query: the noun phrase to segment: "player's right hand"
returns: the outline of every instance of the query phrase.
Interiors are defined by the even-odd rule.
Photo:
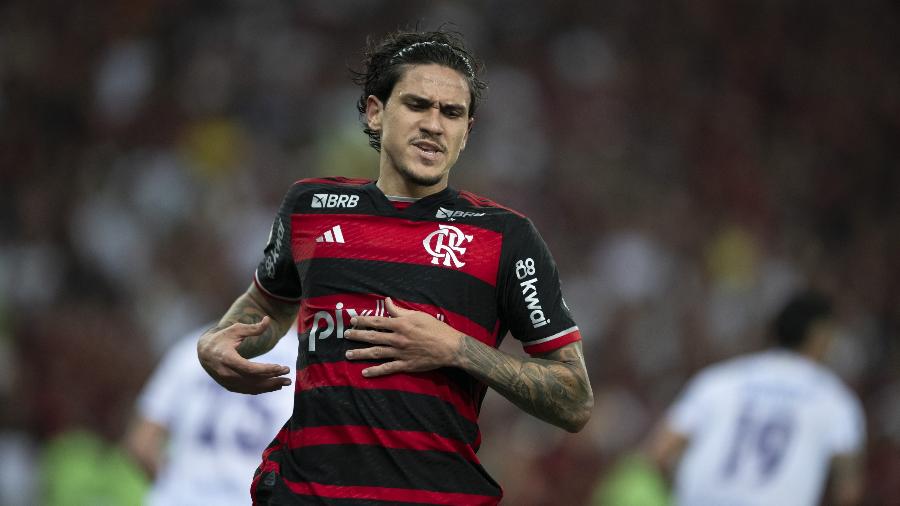
[[[197,345],[198,358],[202,366],[214,380],[229,391],[248,394],[256,394],[275,391],[291,384],[291,379],[283,376],[290,373],[290,368],[282,365],[258,363],[242,357],[236,349],[248,337],[261,335],[268,327],[271,322],[270,317],[266,316],[260,322],[253,324],[235,323],[228,327],[217,331],[211,330],[201,336]]]

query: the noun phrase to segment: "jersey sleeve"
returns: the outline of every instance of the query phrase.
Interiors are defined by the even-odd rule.
[[[293,259],[291,244],[292,230],[292,222],[291,217],[296,199],[300,189],[300,183],[294,185],[284,198],[272,226],[268,240],[263,252],[263,257],[254,273],[254,282],[264,293],[274,298],[288,302],[298,302],[301,297],[301,283]]]
[[[830,439],[831,450],[833,455],[858,453],[862,450],[865,439],[865,423],[863,410],[860,402],[853,394],[847,391],[842,391],[835,404],[835,412],[833,416],[833,423],[828,424],[831,428]]]
[[[705,418],[709,416],[713,393],[711,376],[709,372],[702,372],[691,380],[669,409],[666,417],[668,425],[673,431],[686,436],[691,436],[699,432]]]
[[[498,303],[502,322],[530,355],[537,355],[549,352],[581,339],[580,333],[563,299],[557,266],[547,246],[531,221],[523,218],[515,223],[510,231],[505,234],[498,285],[500,289]]]

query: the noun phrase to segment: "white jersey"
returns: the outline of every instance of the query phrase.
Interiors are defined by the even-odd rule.
[[[729,506],[816,505],[824,488],[831,458],[836,455],[860,452],[864,441],[864,415],[858,398],[828,369],[798,354],[782,350],[772,350],[742,357],[709,367],[698,374],[669,412],[668,422],[671,429],[687,437],[689,442],[677,470],[675,485],[676,504],[684,506]]]
[[[196,343],[202,331],[198,331],[178,342],[164,357],[138,399],[138,410],[141,416],[168,429],[169,441],[165,460],[144,504],[155,506],[250,505],[250,486],[254,472],[261,461],[261,453],[271,441],[292,412],[294,396],[293,384],[278,391],[257,395],[248,395],[229,392],[219,385],[207,374],[198,361]],[[270,351],[253,361],[286,365],[294,372],[298,347],[296,333],[294,328]]]

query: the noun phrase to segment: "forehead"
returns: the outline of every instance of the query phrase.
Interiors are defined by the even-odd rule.
[[[434,101],[448,104],[452,103],[469,106],[470,94],[467,81],[461,73],[451,68],[436,64],[426,64],[424,65],[408,65],[392,91],[392,96],[414,95]]]

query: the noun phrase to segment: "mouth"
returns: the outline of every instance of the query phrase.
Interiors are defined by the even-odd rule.
[[[418,140],[411,143],[419,152],[422,157],[431,160],[437,159],[445,150],[439,144],[425,140]]]

